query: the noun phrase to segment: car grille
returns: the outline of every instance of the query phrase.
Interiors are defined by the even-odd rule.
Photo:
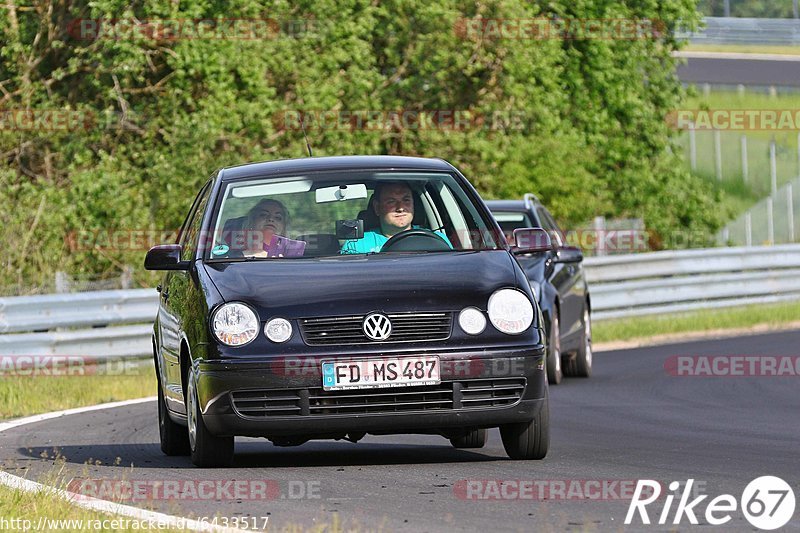
[[[441,411],[513,406],[521,400],[526,384],[525,378],[467,380],[456,382],[444,382],[439,385],[344,391],[325,391],[321,388],[265,390],[252,390],[232,391],[231,397],[234,410],[242,417],[259,419],[275,417],[345,414],[390,413],[417,411]]]
[[[343,345],[447,340],[451,333],[452,313],[408,313],[406,314],[391,314],[387,315],[392,324],[391,334],[385,341],[373,341],[365,335],[362,326],[365,316],[353,316],[300,319],[300,331],[306,345]]]

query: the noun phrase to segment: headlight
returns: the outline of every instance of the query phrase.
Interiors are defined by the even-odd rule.
[[[495,292],[490,298],[488,304],[488,312],[491,323],[500,331],[507,334],[519,334],[527,330],[533,320],[534,314],[534,310],[529,298],[522,293],[516,290],[508,289],[502,289]]]
[[[281,318],[274,318],[269,320],[265,326],[265,334],[270,341],[280,343],[284,342],[290,339],[292,335],[292,328],[291,324],[288,320]]]
[[[212,321],[212,330],[217,339],[222,343],[229,346],[242,346],[250,342],[257,336],[259,328],[259,321],[254,311],[246,305],[241,303],[229,303],[223,305],[214,313]]]
[[[468,307],[461,311],[458,318],[459,325],[464,332],[471,335],[477,335],[483,332],[486,326],[486,319],[483,313],[475,307]]]

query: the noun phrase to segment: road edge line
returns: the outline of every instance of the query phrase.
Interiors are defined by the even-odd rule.
[[[673,57],[688,59],[715,59],[738,60],[770,61],[777,62],[796,62],[800,61],[800,55],[796,54],[783,54],[756,52],[751,53],[745,52],[719,52],[692,50],[682,50],[671,53]]]
[[[794,321],[780,324],[758,324],[750,327],[717,329],[702,331],[692,331],[675,333],[659,334],[649,337],[639,337],[626,340],[605,341],[600,343],[593,343],[593,353],[599,353],[643,348],[658,347],[699,341],[716,340],[724,340],[735,338],[793,331],[800,329],[800,321]]]
[[[156,512],[72,492],[47,485],[20,477],[0,469],[0,484],[13,489],[31,493],[44,491],[65,500],[71,505],[98,512],[129,517],[137,520],[168,524],[170,528],[197,531],[225,533],[243,533],[247,530],[224,527],[207,522]],[[0,423],[0,433],[19,427],[30,424],[71,415],[155,401],[157,397],[149,397],[74,408],[29,416]]]

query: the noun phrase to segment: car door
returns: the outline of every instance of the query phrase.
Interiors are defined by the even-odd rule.
[[[558,263],[556,253],[553,257],[554,264],[550,275],[552,283],[558,292],[561,303],[560,314],[560,326],[562,341],[562,350],[567,351],[573,349],[578,341],[580,332],[583,302],[583,284],[581,280],[582,270],[579,263]],[[547,231],[551,238],[556,252],[565,245],[564,235],[551,215],[543,205],[539,204],[534,207],[543,229]]]
[[[180,344],[184,337],[183,316],[184,305],[192,282],[190,271],[168,271],[162,285],[159,315],[162,331],[162,352],[164,364],[165,382],[164,393],[168,407],[174,412],[185,413],[181,376],[180,357]],[[198,194],[179,234],[178,242],[182,247],[181,261],[193,261],[197,250],[200,227],[211,190],[210,182],[207,182]]]

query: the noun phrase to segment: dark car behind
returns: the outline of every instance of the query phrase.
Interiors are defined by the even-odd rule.
[[[560,383],[563,375],[582,377],[591,376],[593,358],[591,340],[591,299],[582,263],[583,257],[579,249],[566,244],[564,234],[543,204],[532,194],[526,194],[523,200],[491,200],[486,203],[509,241],[513,238],[514,230],[522,228],[541,228],[547,231],[553,244],[553,250],[515,255],[530,282],[543,313],[548,342],[547,355],[547,374],[551,385]]]

